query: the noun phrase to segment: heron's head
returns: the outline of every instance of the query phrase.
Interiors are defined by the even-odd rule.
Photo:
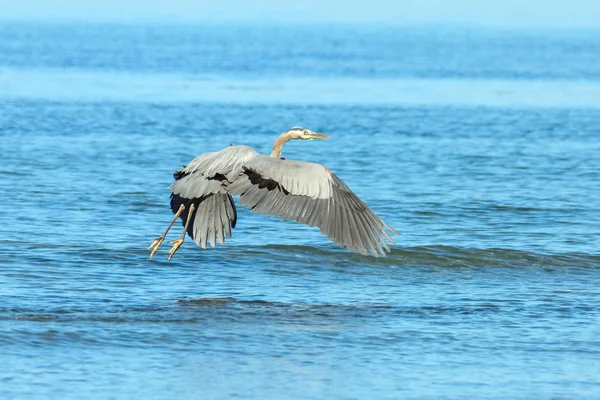
[[[290,135],[292,139],[311,140],[316,139],[326,139],[330,137],[328,135],[320,134],[312,131],[308,129],[296,126],[285,133]]]

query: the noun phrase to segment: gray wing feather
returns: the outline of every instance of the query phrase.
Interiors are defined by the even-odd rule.
[[[329,172],[324,166],[314,163],[300,161],[279,159],[260,155],[258,155],[243,163],[243,166],[252,170],[263,176],[267,176],[281,185],[289,192],[294,195],[301,195],[313,198],[325,199],[331,196],[331,187],[328,178]]]
[[[331,240],[351,251],[357,251],[364,255],[368,253],[374,256],[384,255],[391,250],[385,240],[396,244],[386,231],[397,234],[395,230],[380,219],[336,176],[319,164],[277,159],[263,156],[257,156],[244,164],[242,174],[232,183],[227,185],[227,191],[233,195],[240,195],[240,203],[256,212],[293,220],[311,226],[316,226]]]

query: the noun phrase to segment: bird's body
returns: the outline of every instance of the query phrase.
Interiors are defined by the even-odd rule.
[[[276,139],[271,156],[262,155],[248,146],[230,146],[220,151],[200,155],[174,174],[176,180],[171,186],[171,207],[176,217],[181,217],[184,229],[193,240],[204,248],[209,244],[214,248],[217,242],[224,243],[226,237],[231,237],[231,229],[235,227],[237,214],[232,196],[239,195],[239,203],[256,212],[293,220],[311,226],[316,226],[331,240],[352,251],[378,256],[390,251],[385,239],[395,244],[387,232],[398,233],[379,218],[334,174],[322,165],[308,162],[280,159],[281,149],[286,141],[293,139],[308,140],[327,137],[297,126]],[[151,245],[153,256],[168,230]],[[170,252],[171,257],[184,240],[183,235]]]

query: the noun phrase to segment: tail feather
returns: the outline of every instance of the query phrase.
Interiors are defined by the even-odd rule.
[[[183,227],[187,223],[189,207],[193,204],[196,210],[191,214],[187,230],[188,236],[201,246],[207,242],[205,238],[214,237],[212,236],[221,237],[224,233],[227,237],[231,237],[231,229],[235,227],[237,220],[237,212],[232,198],[229,194],[219,193],[214,193],[197,198],[188,199],[172,193],[171,196],[171,208],[174,214],[178,211],[181,205],[185,205],[185,210],[180,216]],[[213,248],[214,239],[210,241]]]
[[[199,205],[211,195],[199,197],[199,198],[188,199],[172,193],[171,196],[171,201],[170,203],[172,212],[175,213],[178,211],[181,205],[185,205],[185,210],[181,213],[180,218],[183,226],[185,227],[189,214],[189,208],[193,203],[195,210],[190,217],[191,219],[187,229],[187,233],[193,240],[193,228],[195,219]]]

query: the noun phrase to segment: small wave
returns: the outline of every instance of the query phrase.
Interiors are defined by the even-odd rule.
[[[205,263],[208,257],[214,261],[234,263],[241,260],[251,260],[259,262],[266,259],[277,263],[294,264],[307,268],[329,265],[339,266],[408,267],[415,266],[449,268],[465,267],[469,268],[492,267],[521,268],[600,268],[600,254],[590,254],[582,252],[556,253],[545,253],[503,248],[473,248],[439,245],[404,247],[397,246],[385,257],[375,258],[348,251],[331,244],[314,246],[302,245],[270,244],[262,246],[220,245],[216,248],[202,249],[195,247],[192,242],[185,250],[185,257],[175,259],[168,264],[199,262]],[[20,240],[0,240],[0,244],[20,252],[25,251],[50,251],[56,256],[64,257],[66,262],[70,257],[102,264],[133,258],[148,260],[148,252],[145,246],[134,246],[126,244],[121,248],[96,247],[92,244],[75,244],[53,243],[41,244]],[[167,263],[166,259],[156,255],[151,262],[157,266]]]
[[[600,268],[600,255],[591,255],[584,253],[550,254],[544,254],[511,249],[497,248],[480,249],[476,248],[465,248],[437,245],[439,246],[430,246],[414,247],[406,249],[393,249],[392,258],[411,264],[421,264],[444,267],[511,267],[516,268],[537,266],[552,267],[575,267]]]
[[[267,245],[242,251],[238,248],[231,252],[233,257],[255,257],[261,254],[289,259],[290,255],[306,258],[308,262],[315,261],[323,263],[345,261],[377,266],[411,266],[456,267],[510,267],[514,268],[537,267],[563,267],[600,268],[600,255],[581,253],[546,254],[501,248],[478,249],[439,245],[395,248],[385,257],[376,258],[362,255],[341,249],[291,245]]]
[[[25,307],[13,308],[0,307],[0,321],[45,323],[52,324],[56,329],[63,324],[70,324],[75,322],[98,323],[114,325],[138,323],[177,324],[188,324],[214,322],[236,323],[268,321],[272,323],[298,323],[303,321],[313,326],[334,321],[353,321],[357,319],[392,318],[399,316],[412,317],[428,317],[464,315],[485,315],[509,313],[527,313],[532,310],[522,306],[522,302],[509,299],[467,299],[459,303],[437,304],[402,304],[387,302],[354,301],[335,303],[284,302],[247,299],[239,299],[232,297],[196,297],[175,299],[171,304],[140,306],[111,306],[104,308],[93,307],[76,309],[72,308],[50,307],[42,309]],[[537,307],[548,315],[553,314],[560,316],[569,315],[573,313],[586,313],[595,312],[594,307],[578,304],[559,304],[552,302],[544,302]]]
[[[29,174],[21,172],[17,171],[12,171],[0,170],[0,175],[17,176],[26,176]]]

